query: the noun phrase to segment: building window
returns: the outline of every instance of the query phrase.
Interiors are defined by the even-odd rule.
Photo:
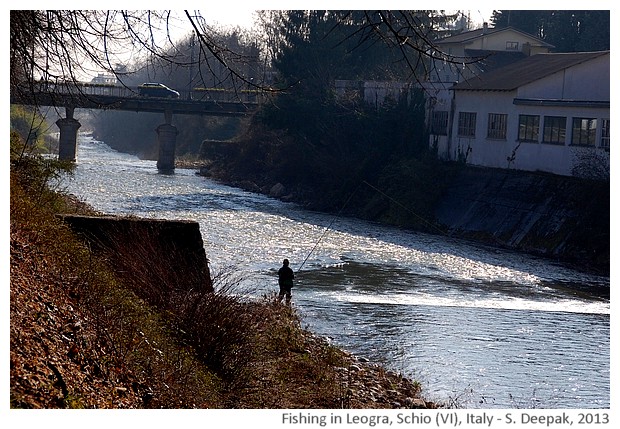
[[[525,142],[538,142],[539,138],[539,116],[531,115],[519,115],[519,131],[518,140]]]
[[[506,50],[511,51],[515,51],[519,50],[519,43],[517,42],[507,41],[506,44]]]
[[[610,119],[602,119],[602,124],[601,143],[601,147],[607,149],[611,148],[610,147]]]
[[[488,122],[488,127],[487,138],[492,139],[506,139],[507,119],[507,115],[505,114],[489,113]]]
[[[573,118],[572,137],[571,145],[595,146],[597,125],[597,120],[589,118]]]
[[[475,137],[476,121],[476,112],[459,112],[458,132],[458,136],[463,137]]]
[[[434,111],[432,119],[431,130],[432,134],[439,135],[447,135],[448,115],[448,111]]]
[[[566,117],[546,116],[544,118],[543,143],[559,144],[565,144],[566,124]]]

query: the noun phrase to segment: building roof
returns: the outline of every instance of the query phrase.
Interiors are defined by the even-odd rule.
[[[496,91],[512,91],[522,86],[541,79],[563,70],[605,55],[609,55],[610,51],[601,51],[599,52],[555,53],[537,54],[503,67],[481,74],[470,79],[452,86],[452,90],[473,90]]]
[[[527,57],[527,55],[521,51],[498,51],[474,49],[465,49],[465,55],[471,58],[481,58],[475,65],[478,69],[485,73],[498,68],[514,63]]]
[[[552,49],[554,46],[545,42],[541,39],[535,36],[512,27],[498,28],[488,27],[465,32],[464,32],[451,36],[435,40],[435,44],[439,45],[448,44],[465,44],[477,39],[493,34],[508,31],[512,31],[523,34],[525,36],[537,41],[537,46],[544,46]]]

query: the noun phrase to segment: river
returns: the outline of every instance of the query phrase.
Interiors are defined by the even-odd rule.
[[[73,177],[64,179],[61,186],[98,210],[111,214],[131,214],[145,217],[194,220],[199,222],[212,272],[236,280],[238,292],[257,296],[277,290],[277,270],[286,257],[297,274],[292,300],[306,327],[345,349],[421,382],[426,399],[451,402],[460,408],[563,408],[610,408],[610,321],[609,278],[583,273],[543,259],[438,236],[416,233],[357,220],[307,211],[294,204],[223,185],[196,175],[193,170],[177,169],[174,175],[158,174],[155,163],[114,151],[104,144],[80,134],[77,166]]]

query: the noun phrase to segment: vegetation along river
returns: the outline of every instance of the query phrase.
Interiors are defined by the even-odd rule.
[[[237,291],[258,296],[278,290],[276,271],[286,257],[297,274],[292,298],[305,326],[339,346],[422,382],[427,400],[451,401],[464,408],[610,408],[610,321],[609,278],[585,274],[542,259],[481,246],[444,237],[415,233],[355,220],[303,210],[296,205],[219,184],[195,174],[194,170],[177,169],[174,175],[158,174],[154,161],[143,161],[133,156],[113,151],[105,144],[80,135],[77,167],[74,177],[65,179],[61,186],[102,212],[113,214],[131,214],[146,217],[195,220],[199,222],[213,274],[231,274],[240,280]]]

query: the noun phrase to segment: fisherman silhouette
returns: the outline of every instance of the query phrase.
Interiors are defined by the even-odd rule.
[[[279,302],[282,302],[283,298],[286,297],[286,304],[290,304],[291,300],[291,290],[293,286],[294,272],[289,266],[289,260],[284,258],[282,267],[278,271],[278,275],[279,279],[278,281],[280,290],[278,296]]]

